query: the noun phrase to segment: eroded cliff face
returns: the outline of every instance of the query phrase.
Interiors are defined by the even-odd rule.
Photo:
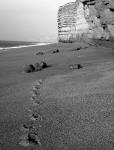
[[[58,40],[62,42],[71,42],[79,40],[101,39],[105,39],[107,40],[114,37],[114,0],[76,0],[76,1],[71,3],[65,4],[66,5],[60,7],[58,13]]]

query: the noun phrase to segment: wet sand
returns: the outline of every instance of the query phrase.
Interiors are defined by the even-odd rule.
[[[113,79],[114,63],[114,50],[112,46],[106,48],[102,46],[89,46],[88,49],[86,44],[78,43],[74,44],[55,44],[44,46],[33,47],[18,49],[14,49],[10,51],[0,53],[0,137],[0,150],[18,150],[31,149],[31,146],[26,147],[19,145],[20,137],[24,134],[21,131],[22,125],[32,123],[31,119],[30,121],[29,111],[31,108],[31,103],[30,99],[32,86],[35,81],[41,79],[43,80],[43,84],[41,92],[44,98],[40,107],[41,111],[41,114],[44,119],[41,123],[42,127],[37,129],[40,133],[39,135],[41,140],[42,147],[32,146],[32,149],[44,149],[48,150],[52,149],[71,150],[91,148],[92,144],[96,142],[96,148],[94,144],[93,148],[100,149],[102,145],[106,149],[114,149],[113,141],[114,137],[111,133],[109,137],[109,129],[113,134],[113,126],[108,127],[104,126],[105,130],[98,128],[102,131],[101,133],[102,139],[100,137],[100,133],[95,135],[95,126],[89,126],[86,133],[84,128],[88,128],[86,123],[90,123],[90,125],[96,124],[91,122],[91,117],[84,116],[84,112],[85,113],[89,112],[94,114],[97,109],[92,109],[95,111],[91,111],[88,107],[85,107],[87,104],[81,105],[80,99],[78,102],[78,104],[72,100],[73,96],[78,98],[82,97],[86,99],[88,95],[95,97],[93,100],[96,103],[95,98],[99,99],[98,103],[100,105],[104,105],[104,103],[101,104],[99,96],[99,90],[103,97],[104,102],[106,94],[110,94],[108,100],[109,98],[110,103],[108,108],[105,107],[110,113],[112,118],[110,120],[110,114],[108,120],[113,124],[114,119],[112,114],[113,106],[113,85],[114,77]],[[45,60],[50,67],[38,72],[27,74],[23,71],[23,67],[27,64],[29,64],[41,61],[41,60]],[[84,68],[80,70],[70,70],[69,65],[77,63],[81,63]],[[90,98],[87,100],[88,106],[92,108],[97,104],[89,104],[92,98]],[[45,55],[40,56],[35,54],[40,51],[45,52]],[[58,49],[56,48],[60,49],[60,53],[53,54],[52,51]],[[79,51],[74,50],[81,45],[82,49]],[[102,140],[100,146],[99,142],[95,139],[99,135],[99,141]],[[108,141],[106,140],[110,138],[106,146],[101,144]],[[78,120],[79,116],[77,115],[80,114],[83,119]],[[82,138],[83,133],[89,138]],[[61,120],[67,120],[62,122],[62,128],[60,125]],[[90,145],[87,148],[87,143]],[[99,112],[101,108],[99,105],[99,110]],[[103,116],[101,116],[102,121],[103,120]],[[90,139],[94,136],[93,140]],[[56,132],[57,136],[54,135]],[[104,135],[108,134],[107,137]],[[104,110],[104,106],[102,110]],[[90,121],[84,120],[86,119]],[[94,130],[90,129],[94,128]],[[80,135],[80,137],[76,138]],[[75,125],[77,128],[76,130]]]

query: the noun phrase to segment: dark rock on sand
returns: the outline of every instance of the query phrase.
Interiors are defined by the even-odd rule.
[[[74,48],[73,51],[78,51],[82,49],[82,47],[76,47],[78,48]]]
[[[42,71],[41,70],[46,68],[49,67],[46,62],[42,61],[39,63],[38,62],[33,65],[32,64],[28,65],[25,66],[24,71],[27,73],[38,71]]]
[[[43,61],[40,62],[40,67],[43,69],[48,67],[47,63]]]
[[[24,71],[27,73],[34,72],[35,71],[35,67],[31,64],[30,65],[26,65],[24,68]]]
[[[76,49],[77,51],[81,49],[81,47],[79,47]]]
[[[59,53],[59,49],[57,49],[52,52],[54,53]]]
[[[79,69],[83,68],[81,64],[77,64],[77,69]]]
[[[80,64],[72,64],[71,66],[70,64],[70,69],[80,69],[84,67]]]
[[[41,71],[42,69],[42,68],[38,62],[34,64],[35,70],[36,71]]]
[[[44,55],[44,52],[39,52],[37,53],[35,54],[37,55]]]

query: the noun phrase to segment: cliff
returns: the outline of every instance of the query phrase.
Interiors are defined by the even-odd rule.
[[[58,40],[61,42],[71,42],[79,40],[101,39],[105,39],[107,40],[114,37],[114,0],[77,0],[74,2],[68,3],[63,6],[60,7],[58,13]]]

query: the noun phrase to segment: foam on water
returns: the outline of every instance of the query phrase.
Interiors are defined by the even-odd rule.
[[[5,48],[0,47],[0,51],[6,51],[10,49],[15,49],[20,48],[31,47],[44,45],[48,45],[52,43],[36,43],[38,44],[30,45],[23,45],[10,47],[3,47]]]

